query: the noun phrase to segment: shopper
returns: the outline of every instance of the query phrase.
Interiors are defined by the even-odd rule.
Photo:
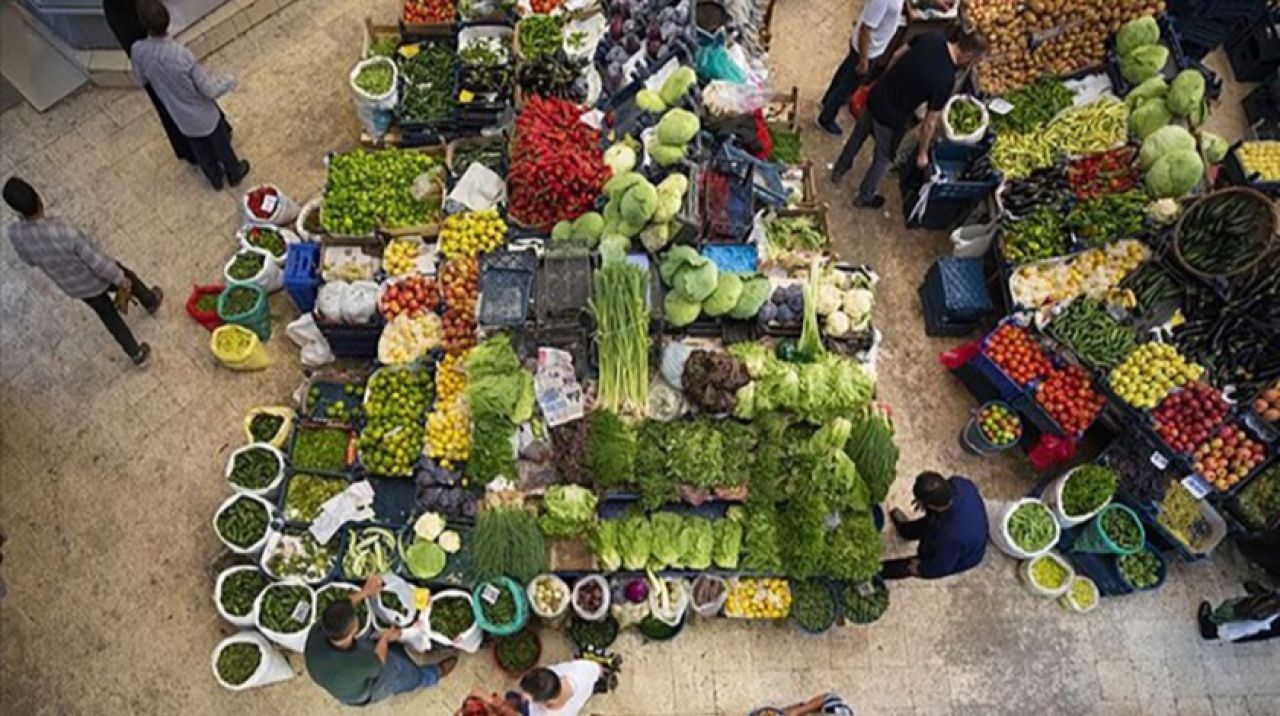
[[[149,344],[137,342],[118,311],[117,299],[137,301],[153,316],[163,301],[163,291],[158,287],[149,287],[126,267],[102,252],[76,227],[63,220],[46,216],[43,200],[31,185],[19,178],[13,176],[3,186],[3,199],[21,218],[8,226],[8,236],[20,260],[28,265],[38,267],[69,297],[82,300],[91,307],[134,364],[140,367],[146,364],[151,351]]]
[[[520,687],[528,699],[526,716],[577,716],[594,693],[596,684],[604,673],[601,663],[580,659],[547,667],[539,667],[527,673],[520,681]]]
[[[966,33],[956,30],[950,38],[941,32],[930,32],[919,36],[897,53],[869,93],[867,109],[860,115],[853,131],[833,167],[831,181],[837,184],[849,170],[866,140],[873,137],[875,154],[860,186],[855,206],[877,209],[885,205],[884,197],[876,193],[878,185],[891,164],[916,108],[927,103],[928,111],[920,127],[916,163],[921,170],[928,167],[928,152],[936,131],[942,109],[954,90],[958,68],[973,64],[983,56],[987,48],[986,38],[978,33]]]
[[[849,42],[848,53],[835,72],[821,101],[821,110],[816,119],[817,126],[831,135],[839,136],[844,132],[835,119],[840,109],[847,105],[855,90],[864,83],[874,79],[873,74],[879,72],[885,52],[899,27],[904,0],[867,0],[862,9]]]
[[[1203,639],[1242,643],[1268,640],[1280,636],[1280,592],[1269,590],[1255,582],[1245,582],[1244,587],[1248,596],[1227,599],[1216,608],[1211,608],[1209,601],[1202,601],[1198,610],[1198,619],[1200,634]]]
[[[215,190],[223,189],[224,183],[236,187],[250,171],[249,161],[238,159],[231,144],[230,128],[216,101],[221,96],[232,90],[236,83],[232,77],[211,78],[188,49],[167,35],[171,17],[161,0],[138,0],[138,15],[149,36],[134,43],[130,55],[134,73],[141,82],[151,85],[181,132],[185,136],[202,171]]]
[[[909,577],[936,579],[959,573],[977,566],[984,559],[988,534],[987,516],[981,495],[972,481],[960,476],[945,478],[935,472],[928,471],[918,474],[913,488],[914,504],[925,516],[910,521],[900,509],[891,510],[890,517],[899,535],[906,540],[919,541],[918,556],[884,562],[882,576],[886,579],[899,579]]]
[[[147,34],[137,13],[137,3],[133,0],[103,0],[103,11],[108,25],[126,55],[130,55],[132,46],[136,42],[145,38]],[[159,118],[167,138],[177,158],[192,164],[197,164],[197,160],[188,140],[179,129],[149,83],[144,83],[143,88],[150,100]]]
[[[852,707],[839,696],[831,693],[818,695],[806,701],[788,706],[784,708],[770,707],[762,707],[751,712],[748,716],[855,716]]]
[[[308,634],[304,654],[306,668],[311,678],[345,706],[363,706],[381,701],[393,695],[433,687],[456,667],[457,657],[449,657],[437,664],[419,666],[407,655],[402,645],[392,643],[399,639],[401,632],[396,626],[384,631],[376,641],[358,638],[360,626],[355,607],[381,591],[383,583],[379,575],[371,575],[362,588],[348,600],[341,600],[328,605]]]

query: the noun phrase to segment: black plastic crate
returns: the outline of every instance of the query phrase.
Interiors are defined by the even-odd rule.
[[[918,291],[922,304],[926,335],[933,337],[959,337],[969,335],[978,328],[978,322],[954,322],[948,319],[943,311],[932,302],[922,285]]]
[[[317,326],[328,342],[331,350],[337,358],[373,359],[377,357],[377,348],[384,324],[379,320],[372,324],[354,325],[323,323],[317,321]]]
[[[1240,82],[1261,82],[1280,65],[1280,12],[1273,12],[1259,18],[1233,40],[1225,49],[1235,77]]]
[[[959,258],[943,257],[934,262],[926,274],[925,289],[934,305],[942,308],[947,319],[953,322],[972,322],[995,310],[987,286],[982,258]]]
[[[1227,179],[1232,185],[1248,187],[1272,196],[1280,196],[1280,181],[1264,181],[1256,173],[1248,175],[1238,154],[1241,143],[1236,143],[1229,151],[1224,162],[1224,168]]]
[[[453,107],[446,116],[427,121],[411,121],[403,118],[403,109],[405,100],[408,95],[408,84],[401,66],[406,60],[399,57],[399,49],[396,60],[399,72],[399,94],[395,113],[397,126],[406,141],[441,142],[450,137],[449,131],[454,127],[458,110],[457,99],[460,68],[461,64],[457,57],[457,35],[451,26],[441,26],[438,30],[434,29],[423,33],[413,41],[403,40],[400,48],[411,45],[429,46],[443,44],[452,50],[454,58],[453,72],[452,77],[433,78],[433,81],[443,81],[449,84]]]
[[[585,251],[577,254],[544,254],[541,266],[535,277],[534,304],[535,322],[541,326],[556,324],[577,324],[586,311],[593,292],[591,255]]]

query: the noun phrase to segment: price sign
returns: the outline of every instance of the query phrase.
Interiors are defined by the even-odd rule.
[[[988,109],[992,112],[999,115],[1006,115],[1014,109],[1014,105],[1003,98],[995,98],[987,104]]]
[[[497,587],[491,584],[486,584],[481,593],[481,597],[484,602],[490,605],[494,605],[501,595],[501,590]]]
[[[297,602],[292,612],[291,617],[294,621],[305,623],[310,615],[312,606],[310,601],[304,601]]]
[[[864,582],[857,585],[856,590],[860,597],[868,598],[872,597],[876,591],[873,583],[869,581],[868,582]]]
[[[1164,470],[1168,465],[1168,459],[1160,452],[1157,451],[1152,453],[1150,461],[1157,469]]]
[[[268,214],[274,211],[278,203],[278,199],[276,195],[267,195],[262,202],[262,210]]]
[[[1190,474],[1183,478],[1181,482],[1184,487],[1198,500],[1202,500],[1208,495],[1212,488],[1199,476],[1195,474]]]

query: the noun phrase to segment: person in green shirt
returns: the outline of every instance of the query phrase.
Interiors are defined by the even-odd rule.
[[[344,705],[361,706],[377,702],[396,694],[434,686],[455,668],[458,660],[453,656],[438,663],[421,666],[412,661],[401,644],[392,644],[399,638],[401,631],[397,626],[383,631],[376,642],[358,638],[359,624],[355,607],[380,591],[384,585],[380,576],[372,575],[350,599],[329,604],[309,633],[304,652],[306,667],[310,677]]]

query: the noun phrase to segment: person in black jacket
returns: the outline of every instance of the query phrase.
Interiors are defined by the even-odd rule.
[[[1201,602],[1197,616],[1201,638],[1205,640],[1242,643],[1268,640],[1280,636],[1280,592],[1269,590],[1255,582],[1247,582],[1243,585],[1248,595],[1225,600],[1217,608],[1213,608],[1208,601]]]
[[[131,53],[131,48],[134,43],[147,37],[148,33],[143,26],[137,12],[135,0],[103,0],[103,10],[108,25],[127,56]],[[197,163],[197,158],[187,139],[181,132],[149,84],[144,84],[143,87],[158,115],[169,142],[177,158],[181,159],[193,165]]]

